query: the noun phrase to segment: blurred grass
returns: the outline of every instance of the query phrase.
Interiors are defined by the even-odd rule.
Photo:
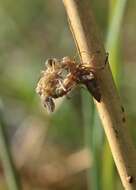
[[[46,2],[34,0],[35,1],[0,0],[0,59],[0,85],[1,87],[0,96],[4,103],[4,112],[6,123],[8,124],[7,133],[9,142],[14,137],[14,133],[22,127],[22,123],[30,116],[37,117],[41,120],[48,129],[46,136],[46,143],[50,142],[55,145],[57,144],[60,148],[64,148],[69,152],[73,152],[85,145],[90,148],[90,154],[94,160],[93,165],[88,172],[88,184],[89,188],[94,190],[107,189],[122,189],[107,142],[104,138],[102,129],[97,112],[93,104],[90,94],[85,89],[81,90],[81,95],[72,93],[71,101],[65,100],[57,104],[57,110],[53,115],[48,116],[45,109],[41,106],[40,99],[35,94],[35,90],[36,83],[40,75],[39,71],[44,68],[44,60],[49,57],[60,57],[68,55],[75,56],[75,47],[67,23],[63,7],[61,1],[46,1]],[[135,79],[134,70],[130,66],[131,62],[135,62],[135,51],[136,47],[134,46],[135,38],[134,22],[135,20],[135,2],[129,1],[129,6],[127,6],[127,15],[125,15],[125,30],[122,26],[122,20],[125,8],[126,0],[104,0],[102,3],[98,0],[93,0],[92,2],[96,17],[103,35],[106,39],[106,49],[110,54],[109,58],[115,80],[119,90],[122,88],[122,81],[125,82],[124,91],[124,95],[131,99],[132,103],[125,102],[126,106],[129,106],[129,114],[133,116],[130,120],[130,125],[135,126],[135,106],[133,102],[135,99],[134,87],[129,84]],[[130,57],[132,61],[126,64],[122,65],[122,56],[125,56],[126,63]],[[129,68],[129,73],[126,69],[126,76],[122,76],[122,71],[124,67]],[[135,129],[133,135],[135,140]],[[122,48],[122,41],[124,38],[123,46]],[[120,29],[122,30],[120,36]],[[44,149],[45,153],[46,155],[46,149]]]
[[[3,167],[4,173],[5,176],[7,181],[8,187],[9,190],[22,190],[20,181],[19,176],[17,173],[14,162],[12,156],[9,143],[8,140],[6,132],[6,125],[3,118],[2,110],[2,106],[1,103],[3,102],[0,102],[0,152],[1,150],[0,155]]]

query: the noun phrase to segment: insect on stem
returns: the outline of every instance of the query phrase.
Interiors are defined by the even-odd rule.
[[[51,58],[46,60],[46,67],[47,67],[45,71],[42,71],[43,75],[40,79],[38,83],[36,88],[36,92],[40,95],[43,102],[43,104],[47,109],[49,112],[53,112],[55,108],[55,104],[53,100],[54,99],[59,98],[63,96],[67,96],[72,89],[77,85],[85,85],[88,90],[97,101],[100,102],[101,100],[101,94],[97,79],[95,73],[96,70],[104,69],[105,65],[108,61],[108,55],[107,53],[104,66],[95,68],[91,67],[90,64],[84,63],[78,63],[73,59],[69,57],[65,57],[61,59]],[[86,52],[81,52],[84,53]]]

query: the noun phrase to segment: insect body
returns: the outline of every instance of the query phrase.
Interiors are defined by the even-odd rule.
[[[84,84],[87,88],[88,90],[97,101],[100,102],[101,98],[101,95],[99,85],[98,85],[95,73],[92,69],[93,68],[89,68],[86,66],[82,67],[84,66],[81,64],[79,66],[80,70],[79,75],[79,83]]]
[[[45,71],[42,71],[42,76],[37,85],[36,92],[40,95],[44,105],[47,109],[49,112],[53,112],[55,108],[55,105],[53,99],[55,99],[63,96],[68,94],[76,85],[81,84],[85,85],[89,91],[98,102],[100,102],[101,98],[100,90],[97,81],[95,74],[95,73],[89,64],[77,63],[73,60],[68,57],[65,57],[59,60],[55,58],[49,59],[46,62],[46,67],[47,67]]]
[[[55,107],[55,105],[53,99],[54,98],[56,98],[61,97],[59,93],[57,91],[60,87],[60,86],[62,79],[60,73],[60,69],[57,64],[58,64],[58,61],[55,59],[48,59],[45,64],[46,64],[46,68],[47,67],[45,71],[42,71],[42,76],[39,81],[36,88],[36,92],[41,96],[41,100],[42,100],[44,106],[48,108],[46,109],[50,112],[53,112]]]

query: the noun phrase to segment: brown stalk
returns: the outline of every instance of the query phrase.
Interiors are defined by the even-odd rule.
[[[129,138],[128,130],[126,124],[126,118],[124,113],[124,109],[121,103],[115,86],[110,68],[108,62],[103,69],[96,69],[96,74],[101,91],[102,97],[101,102],[99,103],[95,101],[106,135],[111,149],[112,154],[120,176],[123,185],[125,189],[129,190],[136,189],[136,152],[130,137]],[[70,28],[72,32],[78,51],[79,52],[84,63],[90,63],[93,68],[101,67],[105,64],[106,54],[103,43],[100,37],[100,35],[95,22],[91,9],[91,7],[88,0],[83,1],[81,0],[63,0],[66,11],[68,17]]]

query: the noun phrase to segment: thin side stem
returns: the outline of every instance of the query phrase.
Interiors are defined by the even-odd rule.
[[[122,23],[122,19],[124,14],[125,8],[127,1],[128,0],[117,0],[115,4],[115,8],[114,9],[113,14],[111,14],[111,17],[108,31],[107,33],[106,48],[108,51],[114,46],[114,42],[115,44],[117,40],[119,35],[120,28]]]
[[[22,189],[21,186],[19,178],[17,174],[16,168],[15,168],[12,157],[8,142],[8,141],[5,131],[5,125],[2,117],[2,113],[0,109],[0,156],[2,164],[4,171],[5,176],[7,181],[7,183],[9,190],[20,190]]]
[[[101,91],[102,99],[100,103],[95,101],[105,132],[112,152],[113,157],[115,162],[120,176],[124,187],[128,190],[136,189],[136,153],[132,142],[130,136],[129,138],[128,131],[126,125],[126,118],[124,113],[124,109],[121,104],[120,99],[118,95],[108,63],[105,65],[105,69],[101,70],[96,70],[96,75]],[[78,0],[63,0],[64,5],[67,13],[71,29],[74,39],[79,51],[82,58],[83,62],[90,63],[93,68],[100,67],[105,64],[106,53],[92,13],[90,5],[88,0],[84,1]],[[80,53],[83,52],[90,52],[85,54]]]
[[[106,49],[110,54],[109,59],[112,70],[112,71],[116,84],[118,87],[119,89],[120,84],[120,80],[119,80],[122,73],[122,67],[121,52],[120,43],[121,45],[120,33],[122,25],[122,21],[124,16],[125,8],[126,8],[127,0],[110,0],[109,3],[110,4],[109,9],[109,22],[107,34],[106,39]],[[103,147],[103,168],[102,175],[103,181],[102,179],[103,185],[103,189],[116,189],[114,176],[115,170],[112,155],[106,140]]]
[[[92,147],[92,141],[91,143],[92,139],[89,137],[91,136],[94,125],[94,123],[95,109],[94,104],[92,100],[90,106],[88,106],[88,101],[89,99],[88,94],[86,94],[83,90],[82,95],[82,113],[84,124],[83,122],[84,132],[84,139],[85,147],[87,147],[87,148],[90,152],[91,158],[92,156],[92,152],[94,153],[94,151]],[[87,182],[88,188],[89,190],[93,189],[96,190],[96,188],[94,187],[98,186],[98,185],[97,181],[95,177],[96,176],[95,173],[96,169],[95,169],[91,167],[87,170]],[[94,154],[93,153],[93,156],[94,158]],[[91,123],[91,128],[90,126]],[[93,174],[92,172],[93,170]],[[93,165],[94,167],[94,164]]]
[[[113,4],[113,2],[111,3],[113,7],[110,8],[111,12],[110,16],[111,16],[109,20],[109,25],[107,33],[106,46],[106,50],[111,53],[110,54],[109,58],[110,64],[112,68],[113,74],[117,85],[118,84],[119,86],[119,81],[121,73],[121,65],[118,60],[120,57],[120,52],[121,52],[120,48],[120,44],[121,38],[120,31],[122,26],[122,22],[125,10],[127,4],[127,0],[116,0]]]

